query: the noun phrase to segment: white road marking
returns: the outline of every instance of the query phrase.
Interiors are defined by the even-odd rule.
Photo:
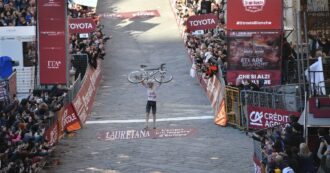
[[[134,123],[145,122],[145,119],[133,119],[129,120],[105,120],[91,121],[87,121],[86,124],[106,124],[123,123]],[[163,118],[157,119],[157,122],[176,121],[180,121],[193,120],[199,120],[212,119],[215,117],[213,116],[198,116],[196,117],[185,117],[167,118]],[[150,120],[152,120],[152,116],[150,116]]]

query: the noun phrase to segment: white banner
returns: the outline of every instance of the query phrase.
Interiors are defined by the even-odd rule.
[[[315,89],[317,89],[317,94],[322,95],[326,95],[324,79],[323,66],[322,59],[323,58],[319,57],[317,62],[313,63],[309,68],[310,73],[308,76],[308,70],[305,70],[305,75],[307,79],[311,84],[311,85],[313,88],[316,87]]]
[[[96,8],[97,6],[97,4],[98,0],[72,0],[74,3],[85,6],[92,7]]]

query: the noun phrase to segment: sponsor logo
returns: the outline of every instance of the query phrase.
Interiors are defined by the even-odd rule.
[[[75,107],[78,114],[80,114],[81,110],[83,107],[83,105],[81,97],[78,95],[77,97],[76,95],[76,100],[74,100],[73,105],[74,103],[74,107]]]
[[[48,61],[47,64],[47,68],[50,69],[59,69],[62,63],[60,62],[62,61]]]
[[[213,19],[203,19],[199,20],[195,20],[189,21],[191,27],[192,26],[196,26],[194,27],[199,26],[212,25],[216,24],[215,20]]]
[[[49,142],[47,143],[52,144],[56,143],[58,136],[58,126],[55,124],[52,128],[50,132],[49,130],[48,136],[47,134],[46,138]]]
[[[69,25],[70,29],[74,30],[77,29],[82,29],[80,30],[87,29],[93,29],[93,27],[92,23],[70,23]]]
[[[196,134],[197,129],[193,128],[176,128],[174,129],[165,129],[145,130],[128,130],[108,131],[102,131],[99,133],[97,138],[100,140],[110,141],[119,140],[143,139],[146,138],[168,138],[185,137],[192,136]]]
[[[250,124],[252,125],[259,126],[263,126],[262,120],[263,116],[263,112],[252,111],[249,116],[250,118]]]
[[[49,0],[45,2],[44,2],[43,6],[48,7],[57,7],[62,6],[59,4],[61,3],[57,1],[59,0]]]
[[[77,120],[77,119],[74,113],[73,113],[69,115],[68,114],[68,107],[64,112],[62,119],[62,124],[63,124],[62,128],[64,128],[61,130],[65,130],[63,129],[69,124]]]
[[[266,2],[266,0],[242,0],[243,6],[244,6],[246,11],[254,13],[257,12],[262,11],[264,6],[265,6]]]

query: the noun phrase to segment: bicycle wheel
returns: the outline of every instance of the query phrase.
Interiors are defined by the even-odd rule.
[[[128,76],[128,81],[132,83],[139,83],[143,81],[145,79],[144,74],[143,72],[139,71],[133,71],[129,73]]]
[[[168,72],[160,72],[156,74],[155,74],[154,78],[157,82],[162,83],[166,83],[170,82],[173,78],[172,74]]]

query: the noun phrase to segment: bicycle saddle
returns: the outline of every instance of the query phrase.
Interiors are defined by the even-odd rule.
[[[140,65],[141,69],[142,68],[148,67],[145,65]]]

